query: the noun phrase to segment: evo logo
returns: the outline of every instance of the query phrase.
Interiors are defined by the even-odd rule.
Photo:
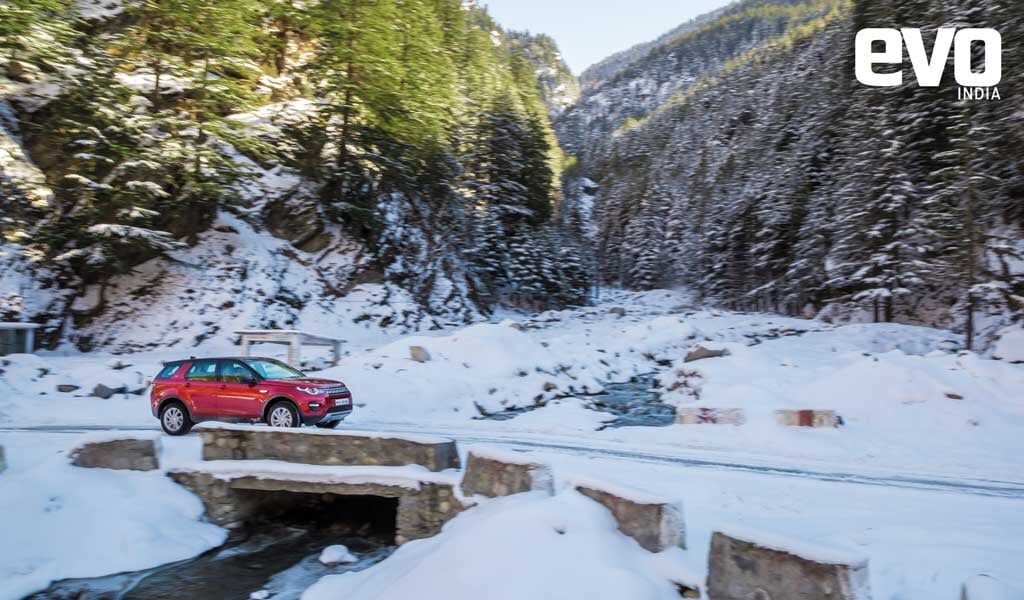
[[[889,28],[867,28],[858,32],[855,43],[855,70],[858,81],[865,85],[876,87],[889,87],[903,85],[903,69],[879,74],[873,67],[878,64],[903,64],[903,45],[905,44],[919,87],[939,87],[951,51],[954,50],[954,77],[959,86],[958,99],[1000,99],[998,88],[1002,73],[1002,40],[998,31],[987,28],[938,28],[930,57],[925,46],[921,30],[914,28],[893,29]],[[982,71],[973,70],[973,48],[976,43],[984,46],[984,62]],[[875,42],[882,42],[882,51],[875,52]]]

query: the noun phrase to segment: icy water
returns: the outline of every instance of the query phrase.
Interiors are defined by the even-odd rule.
[[[246,532],[232,534],[224,545],[196,558],[143,571],[90,579],[67,580],[56,583],[45,591],[28,597],[29,600],[173,600],[245,600],[254,592],[266,589],[273,600],[294,600],[299,598],[303,591],[325,575],[363,570],[381,561],[393,552],[393,534],[354,535],[351,530],[300,523],[277,522],[250,526]],[[344,544],[359,559],[356,563],[326,567],[317,560],[322,549],[333,544]]]
[[[675,422],[676,414],[673,406],[661,402],[659,393],[654,387],[654,375],[642,375],[633,378],[630,382],[604,385],[606,393],[587,397],[588,405],[596,410],[613,414],[618,418],[604,425],[605,429],[630,426],[668,426]]]
[[[615,419],[605,424],[602,428],[614,428],[630,426],[668,426],[675,422],[675,408],[662,402],[659,394],[654,387],[654,374],[639,375],[626,383],[604,383],[605,393],[584,397],[586,406],[596,411],[613,414]],[[484,415],[477,418],[485,420],[509,420],[540,407],[524,407]]]

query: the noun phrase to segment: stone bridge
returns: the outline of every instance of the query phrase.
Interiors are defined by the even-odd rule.
[[[167,475],[199,496],[211,522],[230,528],[299,508],[344,516],[349,509],[367,510],[392,523],[397,544],[436,535],[457,514],[488,498],[533,491],[555,494],[555,480],[550,468],[519,453],[472,448],[465,455],[464,469],[454,440],[427,436],[309,430],[285,430],[254,426],[212,425],[196,428],[202,442],[202,460],[167,471]],[[699,598],[703,587],[709,600],[869,600],[867,562],[862,558],[757,533],[715,531],[712,536],[706,581],[673,581],[682,598]],[[651,553],[686,547],[682,507],[678,502],[601,482],[585,480],[561,480],[558,487],[572,489],[607,507],[621,531]],[[88,443],[72,454],[76,466],[145,470],[158,469],[159,437],[144,439],[118,439]]]

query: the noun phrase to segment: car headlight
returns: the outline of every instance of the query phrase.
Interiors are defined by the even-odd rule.
[[[313,387],[297,387],[296,389],[307,394],[312,395],[321,395],[325,392],[319,388]]]

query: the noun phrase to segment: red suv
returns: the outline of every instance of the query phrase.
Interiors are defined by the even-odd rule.
[[[308,377],[301,372],[277,360],[244,357],[226,358],[192,359],[167,363],[154,380],[151,393],[152,414],[160,419],[163,430],[170,435],[184,435],[198,422],[211,420],[235,422],[264,422],[274,427],[298,427],[304,424],[333,429],[353,411],[351,391],[342,382]]]

